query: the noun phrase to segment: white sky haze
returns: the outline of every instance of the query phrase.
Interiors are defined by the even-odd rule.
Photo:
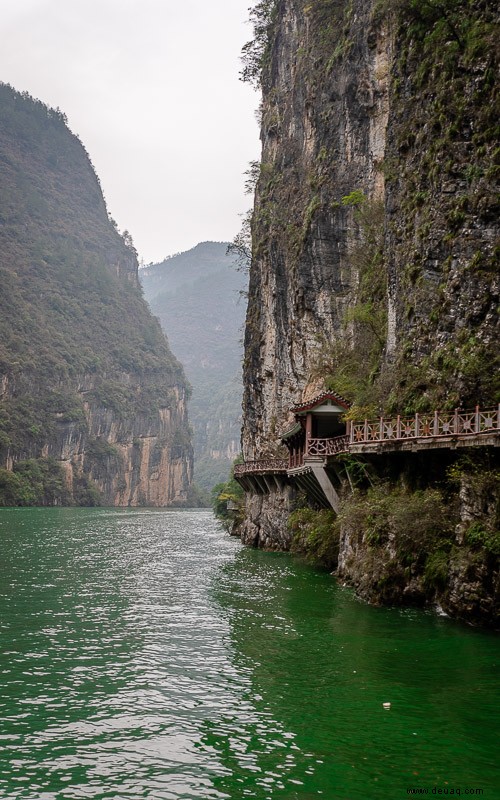
[[[140,255],[146,263],[189,248],[203,240],[231,240],[240,228],[240,214],[247,210],[252,200],[244,194],[244,173],[249,161],[258,158],[260,149],[254,111],[259,99],[254,91],[239,80],[241,47],[253,34],[247,22],[249,0],[2,0],[2,45],[0,49],[0,80],[66,113],[71,130],[78,134],[88,151],[101,182],[109,210],[121,230],[129,229]]]

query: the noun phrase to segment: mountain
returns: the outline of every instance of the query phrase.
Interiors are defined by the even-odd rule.
[[[244,76],[262,88],[262,157],[257,177],[252,224],[252,255],[245,337],[243,450],[246,497],[242,538],[248,544],[275,549],[292,546],[330,554],[329,566],[369,601],[437,604],[468,620],[492,621],[498,611],[500,535],[499,431],[474,441],[470,433],[480,428],[479,406],[492,430],[500,397],[499,341],[498,106],[498,5],[488,0],[408,0],[319,0],[306,4],[298,0],[270,0],[253,6],[254,39],[244,47]],[[309,445],[314,415],[309,414],[308,440],[293,411],[328,392],[346,409],[341,424],[358,421],[359,440],[384,438],[384,423],[399,441],[354,447],[342,458]],[[438,438],[410,449],[396,424],[410,414],[416,429]],[[279,434],[288,431],[294,467],[301,447],[313,456],[300,473],[270,460],[288,457]],[[313,508],[298,509],[306,490],[310,506],[328,501],[334,522],[314,521]],[[460,438],[446,435],[460,430],[460,409],[471,409]],[[436,435],[444,411],[454,415],[440,438]],[[378,420],[370,430],[364,419]],[[261,463],[257,480],[254,461]]]
[[[206,490],[226,478],[231,464],[240,449],[241,383],[242,328],[245,314],[245,302],[242,296],[245,292],[247,283],[246,275],[237,269],[235,257],[226,255],[227,243],[204,242],[191,249],[140,270],[140,279],[147,299],[154,314],[158,316],[172,346],[183,364],[192,387],[192,395],[189,406],[190,421],[194,430],[195,465],[194,472],[196,483]]]
[[[128,234],[122,236],[108,215],[100,185],[83,145],[68,129],[64,115],[6,85],[0,85],[0,469],[0,504],[49,504],[166,505],[185,502],[192,472],[192,453],[186,412],[187,386],[182,367],[172,353],[157,321],[151,315],[139,289],[137,256]]]

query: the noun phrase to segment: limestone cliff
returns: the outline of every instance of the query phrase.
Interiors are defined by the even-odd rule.
[[[188,387],[181,366],[171,353],[158,322],[150,314],[139,289],[137,256],[128,233],[121,236],[107,213],[99,183],[81,142],[68,130],[64,116],[5,85],[0,86],[0,270],[1,276],[0,399],[0,504],[88,504],[164,506],[185,501],[192,471],[192,450],[186,408]]]
[[[246,77],[255,78],[262,85],[262,158],[256,187],[248,311],[245,336],[243,454],[248,461],[280,455],[280,436],[290,422],[289,407],[326,385],[352,401],[351,415],[375,415],[498,404],[498,211],[495,195],[495,105],[497,7],[492,2],[397,0],[299,0],[260,2],[253,11],[256,39],[246,47]],[[268,493],[248,496],[243,540],[266,547],[288,547],[292,535],[286,525],[293,499],[272,486]],[[488,454],[489,518],[477,524],[496,525],[499,490],[497,456]],[[465,536],[467,468],[463,472],[457,537]],[[406,464],[389,479],[411,489]],[[443,482],[452,467],[448,462],[433,478]],[[349,581],[341,540],[340,562]],[[498,583],[498,565],[488,564]]]

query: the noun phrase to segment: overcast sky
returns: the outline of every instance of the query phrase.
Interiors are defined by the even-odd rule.
[[[254,91],[239,80],[241,46],[251,38],[251,28],[246,21],[253,0],[1,0],[0,79],[54,107],[59,107],[68,117],[69,127],[81,138],[100,178],[109,210],[121,230],[129,229],[139,253],[146,263],[189,248],[204,240],[231,240],[240,228],[240,215],[252,202],[244,193],[244,172],[250,160],[258,158],[260,149],[254,111],[260,100]]]

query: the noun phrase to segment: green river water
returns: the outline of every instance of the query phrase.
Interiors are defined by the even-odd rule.
[[[288,556],[251,551],[223,533],[210,512],[90,509],[5,509],[0,511],[0,799],[71,800],[78,798],[188,799],[325,800],[396,800],[410,796],[408,789],[426,789],[429,796],[480,796],[494,800],[500,797],[498,761],[500,639],[494,634],[481,632],[428,612],[368,607],[329,577]]]

